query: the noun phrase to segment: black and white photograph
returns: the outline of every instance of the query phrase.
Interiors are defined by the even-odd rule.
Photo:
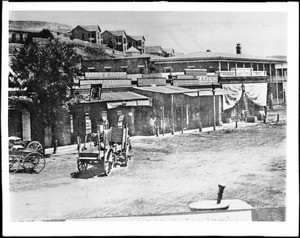
[[[3,235],[8,236],[121,236],[136,235],[147,236],[218,235],[299,236],[299,163],[298,159],[299,69],[299,2],[228,3],[172,2],[3,2],[2,33],[1,130]]]

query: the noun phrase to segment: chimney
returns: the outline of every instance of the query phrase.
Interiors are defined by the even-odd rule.
[[[209,49],[207,49],[206,52],[211,52],[211,50]]]
[[[241,45],[239,42],[236,47],[236,54],[241,54],[242,53],[241,49]]]

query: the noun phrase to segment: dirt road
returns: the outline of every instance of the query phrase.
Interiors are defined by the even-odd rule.
[[[10,203],[11,221],[18,221],[102,217],[185,212],[189,211],[188,204],[199,200],[216,199],[217,195],[218,183],[226,184],[223,199],[240,199],[255,207],[278,206],[285,206],[286,186],[286,124],[280,122],[276,124],[271,122],[266,124],[258,124],[250,127],[201,133],[194,132],[162,137],[135,137],[131,139],[133,148],[132,152],[133,157],[128,166],[114,169],[110,177],[96,177],[88,179],[79,179],[71,178],[70,174],[76,170],[76,151],[72,154],[48,157],[45,169],[39,174],[30,174],[22,173],[10,174]]]

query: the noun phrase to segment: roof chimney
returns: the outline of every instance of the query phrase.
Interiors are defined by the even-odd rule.
[[[211,52],[211,50],[209,49],[207,49],[206,52]]]
[[[239,42],[236,47],[236,54],[240,54],[242,53],[241,48],[242,50],[241,45]]]

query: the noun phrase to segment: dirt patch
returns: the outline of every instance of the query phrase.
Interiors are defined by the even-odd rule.
[[[89,179],[74,179],[69,175],[77,170],[77,154],[50,156],[47,160],[45,169],[39,174],[10,174],[11,208],[11,214],[12,220],[35,220],[80,218],[131,215],[142,215],[185,212],[189,211],[188,204],[196,201],[216,198],[219,183],[226,183],[226,188],[222,199],[240,199],[255,207],[275,206],[284,207],[286,191],[286,124],[260,124],[249,127],[211,132],[177,134],[173,136],[147,137],[132,137],[132,159],[127,167],[114,168],[109,177],[98,177],[97,171],[90,171],[85,175],[80,175]]]

